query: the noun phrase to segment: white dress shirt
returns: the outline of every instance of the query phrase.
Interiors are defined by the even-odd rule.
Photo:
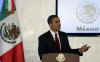
[[[57,31],[56,33],[59,41],[60,49],[61,51],[61,44],[59,34]],[[50,31],[52,35],[54,40],[55,40],[55,31],[54,33],[51,29]]]

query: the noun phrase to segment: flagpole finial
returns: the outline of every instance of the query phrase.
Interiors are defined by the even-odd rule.
[[[6,11],[6,14],[13,14],[15,12],[13,11]]]

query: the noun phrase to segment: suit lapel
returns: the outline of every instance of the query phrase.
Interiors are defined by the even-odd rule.
[[[48,35],[50,42],[53,42],[54,44],[55,41],[50,31],[48,31]]]

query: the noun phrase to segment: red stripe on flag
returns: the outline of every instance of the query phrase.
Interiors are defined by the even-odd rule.
[[[13,0],[11,0],[11,11],[14,11],[15,7],[15,1]]]
[[[21,41],[19,44],[4,54],[0,57],[1,62],[24,62],[24,55],[22,43]]]

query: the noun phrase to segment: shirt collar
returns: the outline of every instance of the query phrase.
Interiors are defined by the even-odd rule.
[[[55,37],[55,31],[54,33],[51,29],[50,31],[52,35],[54,39]],[[59,35],[58,32],[57,33],[56,31],[57,35]]]

